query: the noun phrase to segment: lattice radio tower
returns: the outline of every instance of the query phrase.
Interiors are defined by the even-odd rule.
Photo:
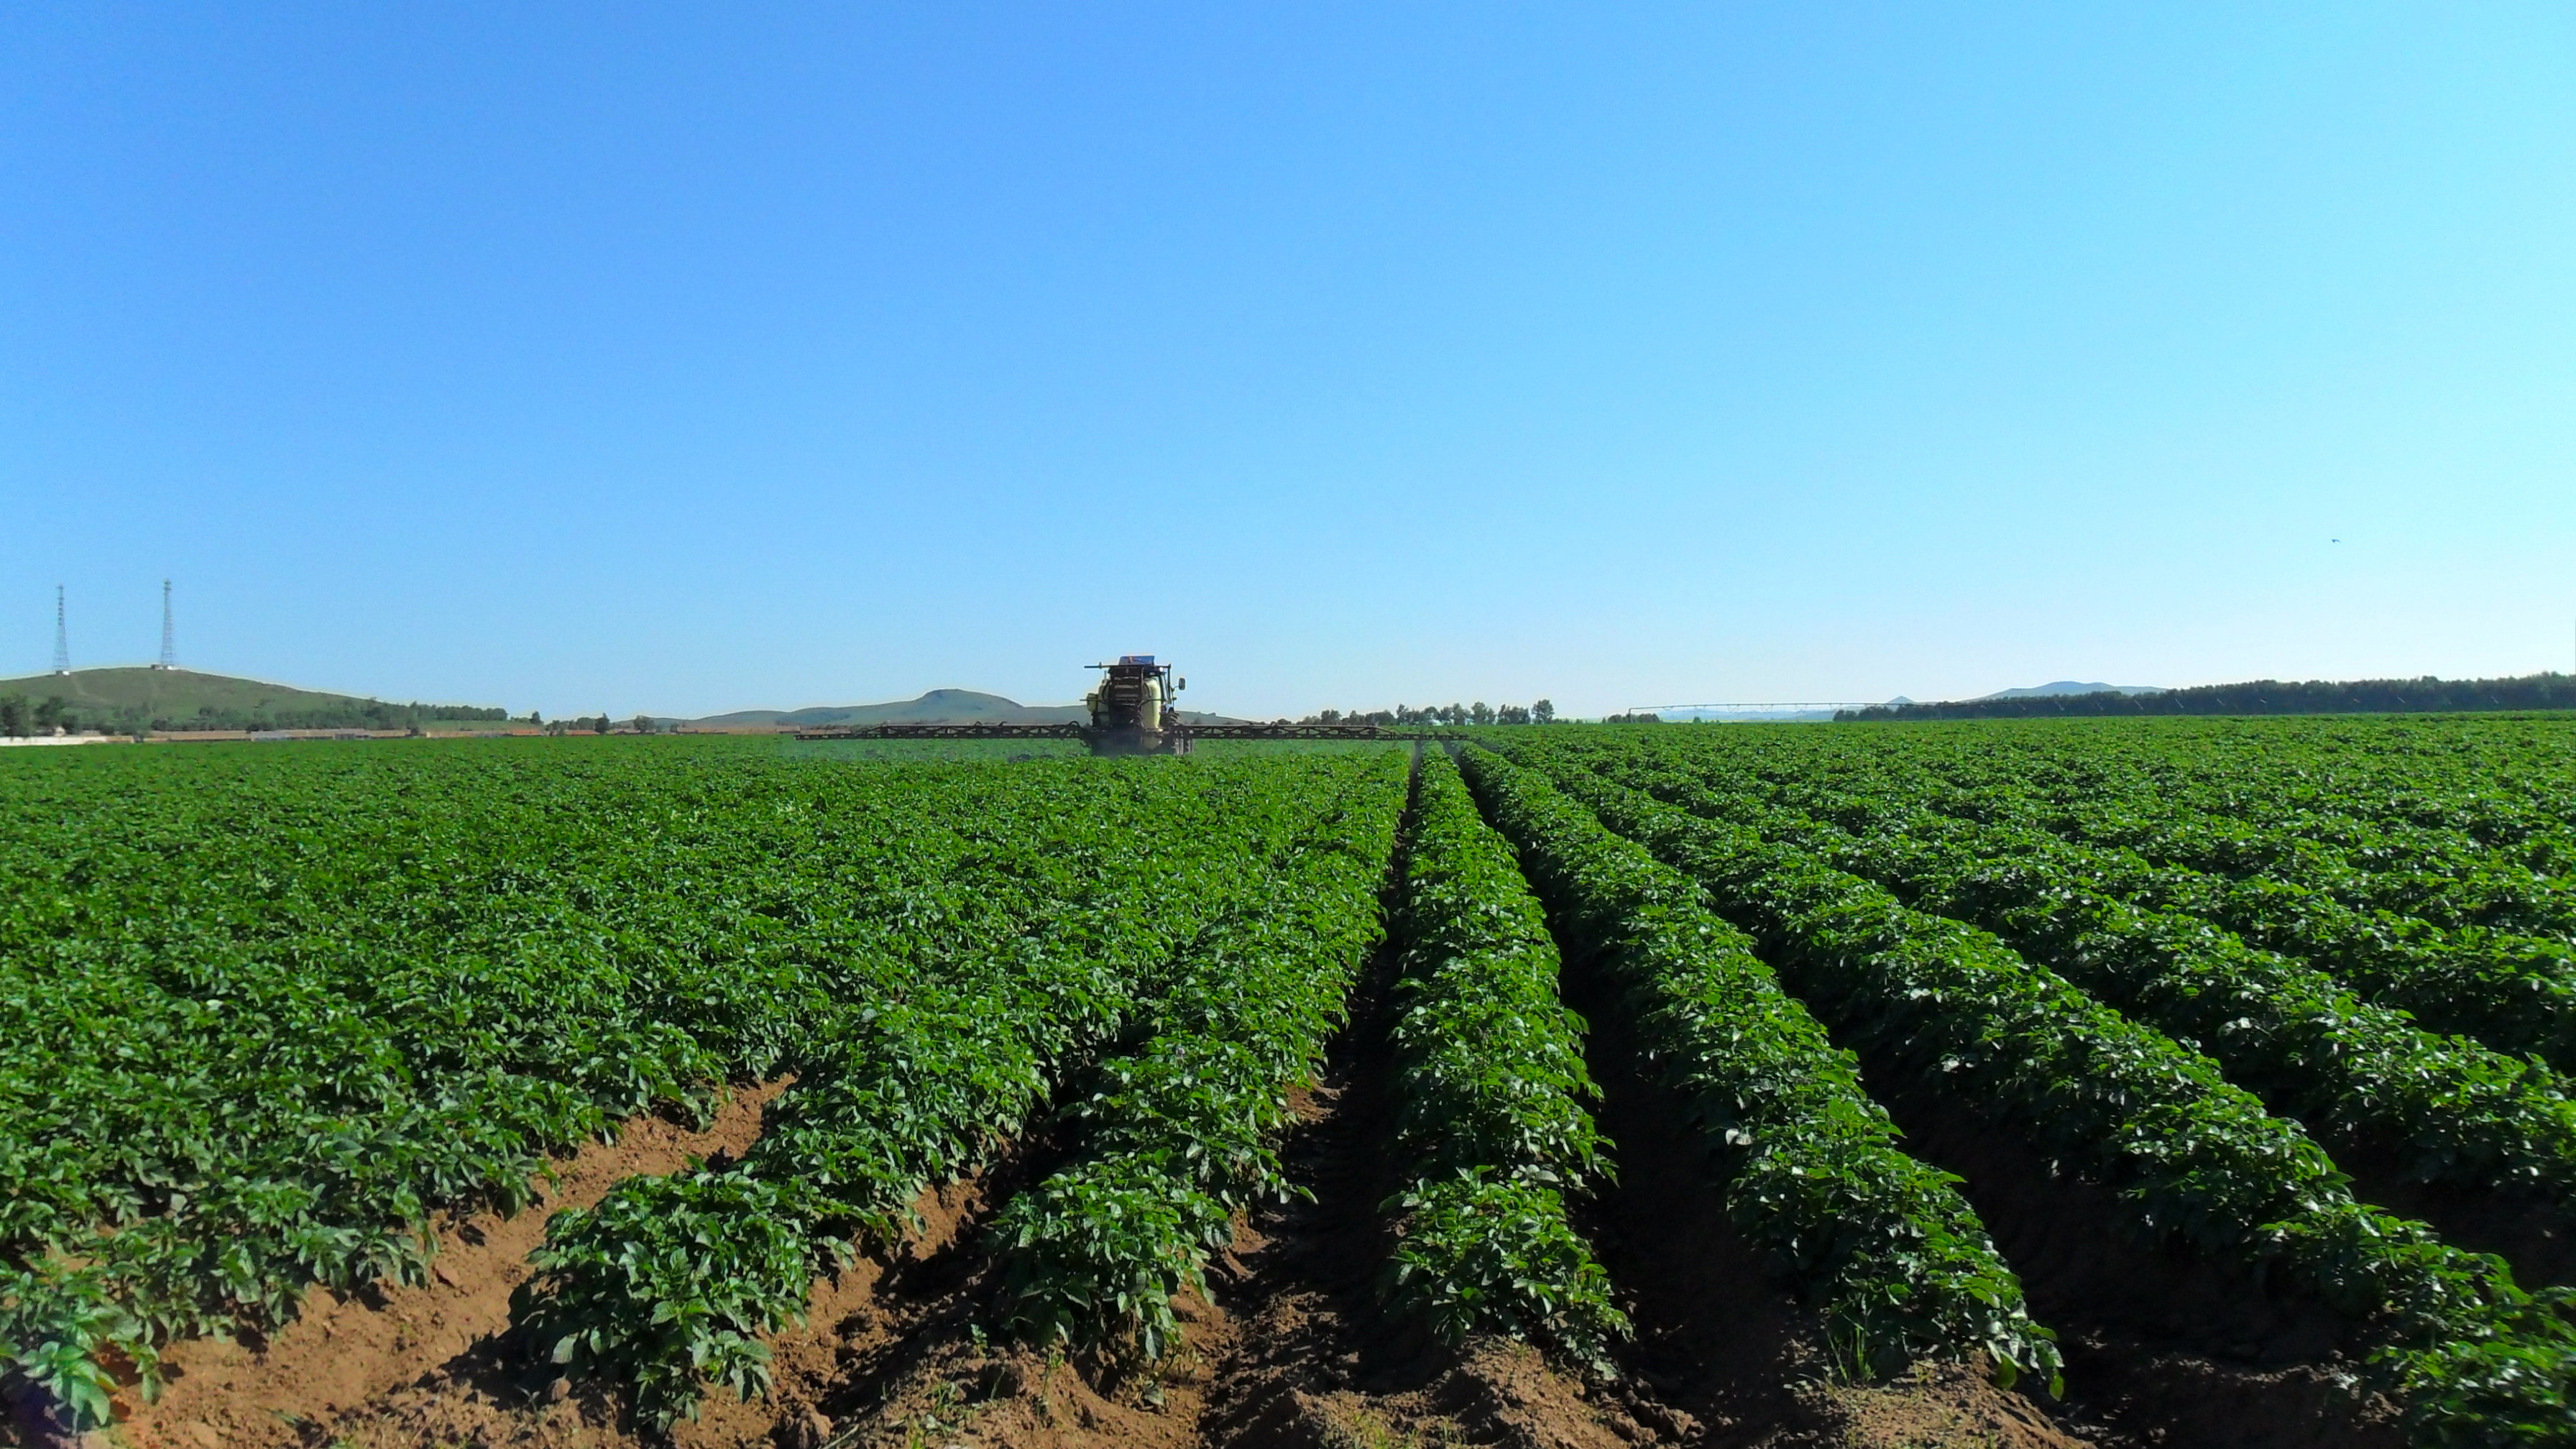
[[[57,584],[57,636],[55,641],[52,672],[57,675],[70,675],[71,669],[67,641],[66,617],[63,585]]]
[[[171,581],[165,578],[163,590],[163,619],[160,652],[154,669],[166,671],[174,670],[178,667],[176,662],[171,594]]]

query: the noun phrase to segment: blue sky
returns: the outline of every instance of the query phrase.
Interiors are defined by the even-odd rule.
[[[54,584],[69,586],[76,663],[149,660],[162,577],[176,579],[183,663],[330,689],[621,715],[896,698],[946,684],[1063,701],[1120,649],[1178,658],[1199,706],[1252,714],[1541,694],[1584,714],[1659,702],[1952,697],[2068,676],[2132,683],[2569,669],[2576,649],[2576,7],[2534,6],[600,6],[14,6],[0,24],[0,675],[46,667]]]

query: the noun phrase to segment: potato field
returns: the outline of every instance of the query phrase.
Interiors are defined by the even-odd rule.
[[[845,1446],[2416,1445],[2576,1445],[2576,718],[2493,716],[1456,729],[1421,746],[1215,747],[1186,758],[876,758],[753,738],[482,740],[21,750],[0,761],[0,1382],[18,1443],[105,1446]]]

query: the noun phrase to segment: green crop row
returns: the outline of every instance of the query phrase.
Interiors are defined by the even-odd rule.
[[[2439,891],[2443,880],[2492,871],[2497,891],[2476,888],[2457,898],[2468,909],[2514,910],[2519,887],[2566,877],[2576,865],[2576,793],[2567,788],[2568,720],[2423,722],[2257,734],[2243,732],[2178,739],[2139,735],[2075,754],[2047,751],[2048,770],[2031,780],[2064,799],[2199,813],[2216,823],[2242,823],[2262,838],[2254,849],[2271,855],[2314,844],[2326,853],[2310,858],[2366,872],[2432,876],[2416,884]]]
[[[1584,1064],[1584,1022],[1558,998],[1559,957],[1542,913],[1505,842],[1486,825],[1448,756],[1434,751],[1420,765],[1406,837],[1397,933],[1402,945],[1393,989],[1397,1014],[1391,1029],[1398,1114],[1394,1151],[1410,1174],[1390,1276],[1395,1303],[1453,1345],[1478,1330],[1537,1341],[1577,1364],[1606,1373],[1609,1345],[1629,1328],[1589,1247],[1568,1219],[1566,1198],[1605,1174],[1604,1143],[1585,1104],[1600,1095]]]
[[[2260,946],[2303,959],[2349,983],[2371,1001],[2410,1012],[2438,1030],[2466,1032],[2502,1050],[2539,1053],[2562,1070],[2576,1069],[2576,945],[2474,924],[2446,926],[2379,907],[2355,904],[2297,878],[2297,874],[2213,874],[2179,859],[2194,852],[2167,850],[2161,860],[2095,854],[2094,861],[2117,870],[2101,887],[2149,908],[2205,918]],[[2007,780],[1971,778],[1927,801],[1945,813],[2002,824],[2035,826],[2077,842],[2125,846],[2132,836],[2093,817],[2093,828],[2044,803],[2033,803]]]
[[[537,1272],[513,1295],[513,1319],[533,1346],[572,1373],[610,1377],[632,1385],[638,1418],[659,1430],[694,1411],[707,1382],[723,1383],[745,1398],[766,1391],[768,1352],[759,1337],[802,1315],[816,1274],[847,1263],[851,1234],[892,1234],[924,1183],[973,1169],[1045,1099],[1054,1060],[1114,1025],[1120,986],[1085,964],[1014,953],[1014,978],[917,987],[908,1000],[835,1027],[835,1059],[781,1097],[779,1120],[741,1164],[627,1180],[593,1208],[559,1213],[531,1260]]]
[[[2269,730],[2245,741],[2261,748],[2206,749],[2232,735],[2107,732],[2073,751],[2035,737],[1958,735],[1905,751],[1977,797],[2002,786],[2018,804],[2043,804],[2054,817],[2048,825],[2095,843],[2127,845],[2158,861],[2233,877],[2263,877],[2327,894],[2349,907],[2565,942],[2576,935],[2576,840],[2563,819],[2529,818],[2567,765],[2566,721],[2414,727],[2422,745],[2408,748],[2409,727]],[[2462,828],[2451,815],[2465,809],[2473,818],[2502,808],[2528,817],[2514,833]],[[2517,725],[2539,730],[2539,737],[2511,746]]]
[[[524,1204],[547,1159],[642,1109],[702,1116],[721,1081],[772,1075],[790,1060],[800,1018],[938,956],[953,935],[1008,905],[1008,893],[960,891],[942,872],[980,844],[952,824],[986,785],[956,772],[854,783],[719,753],[551,761],[427,748],[368,759],[130,752],[106,767],[13,770],[0,797],[0,861],[17,891],[0,910],[0,1353],[81,1417],[104,1412],[111,1347],[154,1385],[157,1348],[175,1339],[282,1323],[314,1282],[342,1288],[425,1276],[431,1211]],[[847,829],[882,853],[851,867],[824,853]]]
[[[1740,774],[1656,770],[1642,760],[1613,768],[1614,778],[1705,817],[1743,825],[1896,890],[1919,909],[1984,925],[2029,958],[2044,960],[2090,994],[2199,1046],[2274,1107],[2349,1140],[2371,1140],[2398,1150],[2421,1179],[2540,1191],[2563,1202],[2576,1194],[2576,1109],[2561,1078],[2538,1063],[2504,1057],[2463,1038],[2440,1038],[2416,1028],[2403,1014],[2367,1004],[2323,974],[2246,944],[2198,919],[2139,908],[2115,896],[2122,864],[2040,832],[1963,821],[1879,797],[1792,786],[1781,793],[1794,804],[1772,804]]]
[[[2252,810],[2241,791],[2224,793],[2195,806],[2191,796],[2096,799],[2055,795],[2046,801],[2049,825],[2079,840],[2131,848],[2152,861],[2238,878],[2264,878],[2327,895],[2348,908],[2418,917],[2439,926],[2541,937],[2563,943],[2576,938],[2576,888],[2460,834],[2412,826],[2350,821],[2305,811],[2283,814]]]
[[[1027,917],[966,953],[953,970],[815,1019],[816,1048],[754,1145],[730,1170],[629,1180],[594,1209],[557,1215],[512,1308],[530,1343],[570,1369],[630,1383],[640,1419],[660,1428],[692,1413],[711,1382],[750,1396],[768,1387],[765,1335],[801,1314],[816,1273],[844,1260],[853,1233],[882,1245],[901,1238],[922,1188],[976,1169],[1041,1110],[1078,1057],[1115,1036],[1163,985],[1152,978],[1175,953],[1190,959],[1233,913],[1263,907],[1281,885],[1267,858],[1341,809],[1348,765],[1129,771],[1129,802],[1108,778],[1047,821],[1024,821],[1012,845],[1023,888],[1039,890]]]
[[[1882,888],[1744,828],[1702,819],[1591,773],[1578,759],[1534,745],[1517,750],[1599,811],[1605,821],[1695,877],[1789,969],[1801,997],[1824,1008],[1844,1030],[1928,1077],[2059,1160],[2084,1165],[2130,1204],[2141,1226],[2219,1259],[2296,1284],[2337,1310],[2372,1324],[2380,1339],[2373,1366],[2408,1405],[2422,1441],[2448,1444],[2557,1443],[2576,1433],[2576,1326],[2565,1291],[2524,1292],[2498,1260],[2453,1250],[2424,1226],[2359,1205],[2325,1153],[2301,1130],[2225,1080],[2214,1063],[2105,1007],[1975,928],[1908,908]]]
[[[493,741],[379,752],[131,751],[109,760],[14,761],[0,788],[0,1185],[0,1358],[84,1422],[106,1413],[111,1359],[129,1360],[152,1391],[157,1348],[175,1339],[282,1323],[310,1285],[422,1278],[432,1212],[523,1205],[551,1157],[645,1109],[703,1118],[721,1084],[798,1073],[799,1085],[773,1109],[821,1140],[833,1115],[880,1117],[878,1102],[836,1102],[877,1036],[849,1029],[853,1005],[985,1009],[957,974],[1035,934],[1068,959],[1100,958],[1117,933],[1063,911],[1137,841],[1215,839],[1260,770],[1159,772],[1126,762],[868,768],[711,745],[607,741],[537,748]],[[674,1187],[669,1218],[741,1212],[733,1186]],[[852,1158],[849,1180],[900,1204],[900,1165]],[[991,1082],[934,1084],[926,1074],[909,1106],[940,1092],[991,1093]],[[938,1134],[895,1113],[888,1130],[926,1143]],[[959,1154],[914,1146],[929,1173]],[[1188,877],[1156,858],[1136,874]]]
[[[2576,1070],[2576,948],[2564,942],[2470,925],[2452,928],[2382,909],[2356,908],[2310,887],[2266,876],[2231,878],[2099,852],[2094,857],[2118,865],[2117,875],[2103,886],[2150,908],[2205,918],[2260,946],[2305,960],[2348,982],[2369,1000],[2412,1013],[2436,1029],[2468,1033],[2501,1050],[2538,1053],[2562,1070]]]
[[[2517,863],[2546,878],[2576,874],[2576,717],[2561,713],[2523,716],[2115,720],[1948,723],[1822,732],[1833,739],[1796,741],[1786,753],[1888,754],[1944,767],[1951,764],[2071,800],[2177,805],[2289,839],[2308,839],[2344,852],[2357,869],[2406,868],[2422,848]],[[1785,740],[1756,744],[1752,753],[1769,754]]]
[[[1984,1351],[2004,1382],[2032,1372],[2053,1383],[2061,1362],[2052,1334],[2028,1319],[2019,1284],[1951,1178],[1900,1151],[1896,1126],[1862,1088],[1856,1063],[1779,984],[1744,934],[1709,910],[1702,889],[1638,846],[1619,838],[1540,776],[1472,747],[1461,756],[1467,779],[1489,817],[1512,844],[1568,940],[1622,988],[1636,1039],[1666,1088],[1679,1097],[1704,1134],[1730,1219],[1795,1278],[1810,1301],[1821,1305],[1844,1361],[1880,1374],[1920,1357]]]
[[[993,1230],[1006,1255],[1006,1324],[1031,1339],[1092,1345],[1150,1361],[1178,1341],[1172,1297],[1186,1290],[1205,1294],[1204,1261],[1231,1239],[1233,1214],[1258,1199],[1292,1193],[1276,1153],[1276,1137],[1291,1120],[1290,1089],[1309,1082],[1365,958],[1383,934],[1378,905],[1405,797],[1403,757],[1383,751],[1311,766],[1339,783],[1326,806],[1269,840],[1253,898],[1204,927],[1144,996],[1141,1043],[1099,1067],[1093,1089],[1066,1112],[1077,1141],[1076,1160],[1007,1204]]]
[[[2576,945],[2472,925],[2452,929],[2382,909],[2357,908],[2323,890],[2269,875],[2230,876],[2149,861],[2114,847],[2087,856],[2094,889],[2152,911],[2201,917],[2260,947],[2302,960],[2354,989],[2366,1002],[2409,1012],[2433,1030],[2469,1034],[2499,1051],[2538,1053],[2562,1071],[2576,1068]],[[2135,782],[2113,788],[2091,746],[2040,755],[2000,746],[1979,753],[1908,746],[1906,740],[1829,738],[1766,742],[1749,752],[1730,740],[1660,742],[1661,756],[1727,775],[1749,775],[1801,799],[1837,790],[1906,801],[1964,820],[2049,833],[2078,845],[2106,840],[2072,827],[2055,801],[2071,789],[2099,787],[2104,798],[2121,799]]]
[[[1946,783],[1945,807],[1964,814],[2035,826],[2089,845],[2129,848],[2156,865],[2181,868],[2189,891],[2230,916],[2232,928],[2283,950],[2363,954],[2377,977],[2435,983],[2417,995],[2434,1002],[2458,979],[2500,979],[2508,965],[2521,977],[2552,982],[2562,997],[2576,978],[2576,882],[2550,876],[2458,832],[2330,815],[2306,806],[2270,809],[2242,777],[2224,788],[2115,768],[2087,753],[2069,752],[2034,770],[2028,761],[1946,757],[1914,773]],[[2273,773],[2288,776],[2296,767],[2282,761]]]

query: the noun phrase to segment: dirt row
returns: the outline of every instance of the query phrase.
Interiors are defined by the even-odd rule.
[[[2063,1402],[1993,1389],[1974,1365],[1925,1366],[1896,1384],[1854,1385],[1835,1374],[1819,1324],[1725,1219],[1700,1137],[1642,1071],[1619,1004],[1584,961],[1568,960],[1565,993],[1592,1026],[1587,1043],[1618,1178],[1581,1207],[1581,1220],[1637,1326],[1610,1383],[1585,1383],[1508,1341],[1443,1347],[1381,1311],[1377,1289],[1393,1232],[1381,1205],[1396,1190],[1382,958],[1362,988],[1317,1086],[1299,1095],[1285,1162],[1311,1196],[1253,1213],[1210,1269],[1213,1300],[1184,1303],[1185,1346],[1149,1373],[993,1341],[980,1327],[998,1300],[998,1264],[983,1229],[1001,1205],[1060,1161],[1061,1147],[1043,1135],[1018,1145],[985,1174],[938,1188],[918,1204],[927,1228],[898,1253],[817,1284],[805,1323],[772,1339],[776,1392],[746,1404],[719,1390],[672,1438],[684,1449],[842,1449],[846,1446],[1315,1446],[1324,1449],[1463,1444],[1572,1449],[1655,1443],[1718,1446],[1942,1446],[2396,1445],[2389,1407],[2355,1392],[2348,1323],[2123,1235],[2121,1206],[1885,1062],[1863,1059],[1870,1087],[1906,1130],[1908,1149],[1954,1174],[2023,1281],[2035,1316],[2061,1331],[2069,1367]],[[184,1344],[169,1352],[170,1388],[152,1405],[129,1393],[90,1449],[370,1449],[402,1445],[645,1448],[611,1389],[559,1379],[508,1332],[508,1302],[551,1211],[593,1203],[622,1178],[749,1146],[782,1082],[738,1093],[705,1133],[647,1120],[567,1163],[541,1211],[446,1224],[431,1284],[347,1298],[317,1291],[299,1319],[265,1342]]]
[[[2106,1446],[2186,1444],[2394,1449],[2405,1441],[2396,1406],[2359,1390],[2358,1326],[2302,1296],[2275,1291],[2176,1248],[2144,1242],[2126,1226],[2134,1215],[2106,1188],[2057,1171],[2040,1153],[1989,1126],[1921,1080],[1897,1080],[1865,1057],[1865,1078],[1907,1133],[1908,1151],[1964,1179],[1962,1189],[2022,1282],[2032,1315],[2060,1332],[2068,1392],[2059,1420]]]
[[[1485,1444],[1531,1449],[1604,1449],[1623,1444],[1965,1446],[2053,1449],[2077,1443],[2040,1404],[1995,1390],[1968,1366],[1930,1367],[1899,1383],[1866,1387],[1835,1381],[1818,1327],[1726,1224],[1694,1140],[1660,1096],[1634,1077],[1614,1013],[1595,1003],[1594,1065],[1608,1088],[1603,1124],[1618,1143],[1619,1182],[1588,1206],[1586,1223],[1639,1325],[1616,1382],[1588,1384],[1508,1341],[1445,1348],[1380,1310],[1377,1290],[1392,1231],[1380,1206],[1402,1184],[1385,1148],[1392,1138],[1380,961],[1314,1090],[1300,1094],[1286,1163],[1312,1195],[1253,1214],[1210,1271],[1213,1300],[1185,1304],[1185,1347],[1149,1374],[991,1341],[978,1324],[997,1300],[998,1266],[982,1228],[1012,1193],[1050,1169],[1059,1149],[1044,1136],[1020,1145],[984,1175],[938,1188],[919,1204],[928,1228],[889,1261],[866,1261],[816,1287],[805,1324],[773,1339],[776,1392],[746,1404],[719,1390],[672,1438],[683,1449],[841,1449],[845,1446],[1312,1446],[1316,1449]],[[738,1094],[703,1134],[648,1120],[570,1161],[541,1210],[445,1225],[432,1284],[347,1298],[317,1291],[298,1320],[265,1342],[185,1344],[169,1353],[170,1385],[156,1404],[120,1395],[119,1420],[84,1449],[369,1449],[428,1444],[491,1449],[646,1449],[611,1389],[557,1378],[508,1333],[508,1301],[550,1211],[596,1202],[618,1179],[749,1146],[780,1083]]]

